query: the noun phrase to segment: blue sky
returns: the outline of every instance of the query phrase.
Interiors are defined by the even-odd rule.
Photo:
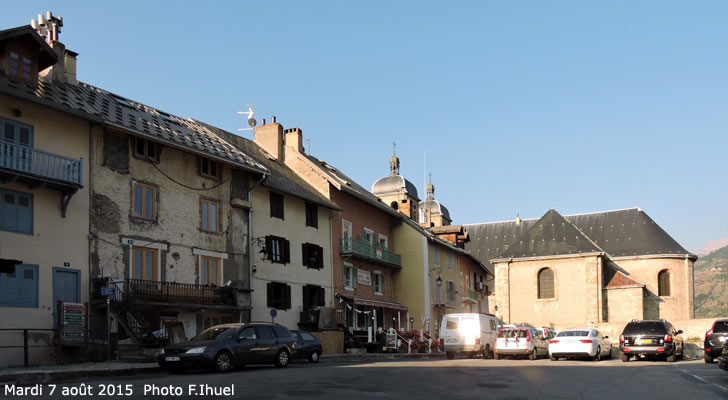
[[[425,171],[432,173],[437,199],[449,208],[455,224],[538,217],[553,207],[563,215],[640,206],[688,250],[698,250],[710,239],[728,237],[728,185],[726,160],[728,117],[728,24],[728,1],[623,1],[601,2],[552,1],[358,2],[224,2],[160,1],[86,2],[23,1],[4,4],[0,19],[0,30],[26,24],[39,13],[49,10],[65,18],[60,40],[79,54],[78,79],[181,116],[196,118],[236,133],[245,121],[235,112],[254,102],[258,119],[275,114],[285,127],[300,127],[311,140],[311,153],[340,168],[365,187],[386,174],[395,139],[404,175],[417,185],[422,197]]]

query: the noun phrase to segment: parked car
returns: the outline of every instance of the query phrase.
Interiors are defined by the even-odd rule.
[[[287,328],[279,324],[267,323],[238,323],[213,326],[205,330],[189,341],[170,346],[165,349],[163,354],[158,354],[158,362],[161,368],[174,372],[186,369],[195,369],[212,368],[219,372],[227,372],[238,366],[249,364],[273,364],[277,367],[287,367],[291,354],[296,348],[296,340]]]
[[[509,355],[517,357],[520,356],[526,356],[531,360],[535,360],[539,355],[548,356],[548,340],[544,338],[541,332],[535,328],[525,327],[519,327],[517,328],[504,328],[498,332],[495,347],[494,357],[496,360],[504,356]]]
[[[540,328],[536,328],[537,330],[541,332],[544,337],[544,338],[549,340],[556,336],[556,332],[552,329],[547,327],[542,327]]]
[[[306,359],[310,362],[314,363],[318,362],[323,351],[321,340],[309,332],[302,330],[292,330],[291,332],[294,336],[296,340],[296,350],[294,353],[294,358]]]
[[[704,342],[704,350],[705,352],[704,357],[705,363],[712,363],[716,357],[720,356],[723,348],[724,343],[728,340],[728,319],[717,319],[713,324],[711,328],[706,332]]]
[[[722,349],[722,353],[720,357],[718,357],[719,367],[723,370],[728,371],[728,340],[726,340],[723,344]]]
[[[570,358],[587,357],[593,360],[601,360],[602,357],[611,358],[612,344],[608,337],[602,335],[597,329],[574,329],[559,332],[556,336],[549,341],[549,357],[551,361],[556,361],[560,358]]]
[[[493,353],[495,343],[496,335],[503,325],[503,322],[492,314],[464,313],[459,313],[455,314],[447,314],[443,316],[440,327],[440,341],[444,348],[447,359],[454,359],[457,353],[462,353],[471,358],[478,354],[488,356]]]
[[[679,358],[683,358],[683,345],[682,330],[675,329],[673,325],[665,320],[633,320],[626,325],[619,339],[619,347],[622,353],[621,358],[622,362],[627,362],[633,357],[637,358],[654,357],[665,357],[668,362],[674,362]]]

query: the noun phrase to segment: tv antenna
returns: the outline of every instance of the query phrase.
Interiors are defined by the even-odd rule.
[[[257,124],[257,122],[254,117],[254,104],[250,104],[245,106],[249,107],[248,108],[248,111],[239,111],[236,113],[240,114],[247,115],[247,121],[249,128],[240,128],[237,130],[242,131],[253,130],[253,129]]]
[[[63,18],[54,16],[52,15],[51,11],[47,11],[45,16],[39,13],[37,19],[31,19],[30,25],[34,29],[42,36],[44,36],[47,42],[51,43],[58,40],[61,29],[63,26]]]

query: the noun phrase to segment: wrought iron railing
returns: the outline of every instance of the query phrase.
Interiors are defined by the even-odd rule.
[[[133,279],[117,280],[114,286],[114,294],[110,296],[112,300],[132,303],[137,302],[207,305],[221,305],[236,306],[234,288],[170,282],[164,282]],[[94,290],[94,296],[101,298],[101,287],[106,286],[110,278],[94,279],[98,288]]]
[[[391,252],[387,249],[374,245],[363,239],[345,238],[342,241],[342,254],[350,254],[371,260],[384,262],[385,263],[399,267],[401,266],[401,255]]]
[[[82,173],[83,167],[82,160],[75,159],[44,151],[3,141],[0,141],[0,168],[5,168],[49,179],[52,179],[81,186],[82,184]]]

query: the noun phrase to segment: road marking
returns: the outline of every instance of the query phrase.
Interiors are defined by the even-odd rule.
[[[712,382],[709,382],[703,378],[697,375],[696,375],[676,366],[674,367],[678,369],[686,374],[691,376],[706,384],[712,385],[722,390],[723,391],[728,392],[728,388]]]

